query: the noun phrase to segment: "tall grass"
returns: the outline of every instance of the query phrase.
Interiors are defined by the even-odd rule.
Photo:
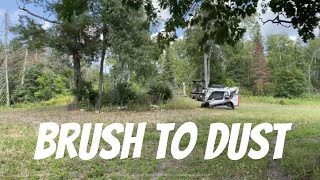
[[[199,102],[188,97],[176,97],[169,101],[165,104],[163,106],[164,109],[171,109],[175,110],[182,109],[195,109],[200,107],[200,102]]]
[[[47,101],[43,101],[31,103],[20,103],[12,105],[12,108],[34,108],[41,107],[56,106],[60,106],[70,104],[73,100],[73,96],[57,96]],[[6,107],[0,107],[2,110],[6,109]]]
[[[290,105],[319,105],[320,103],[320,97],[319,97],[315,95],[304,95],[304,96],[297,98],[290,99],[286,98],[277,98],[270,96],[241,96],[241,102],[248,103],[262,103],[271,104]]]

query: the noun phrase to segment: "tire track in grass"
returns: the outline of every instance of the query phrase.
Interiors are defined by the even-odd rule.
[[[290,175],[289,175],[286,173],[284,171],[279,165],[277,161],[278,160],[274,160],[273,157],[274,150],[268,153],[269,163],[267,170],[267,179],[270,180],[289,180],[291,179]],[[270,144],[270,148],[273,149],[275,148],[276,140],[276,138],[274,138],[269,142]]]

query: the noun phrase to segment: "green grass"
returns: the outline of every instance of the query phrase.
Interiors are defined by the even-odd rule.
[[[176,97],[171,100],[170,99],[167,103],[163,105],[163,108],[168,109],[174,110],[183,109],[195,109],[200,107],[200,102],[198,102],[190,98],[186,97]]]
[[[31,103],[18,103],[11,106],[11,108],[18,109],[22,109],[39,108],[44,107],[57,106],[61,106],[69,104],[73,101],[73,96],[57,96],[47,101],[43,101]],[[11,109],[4,106],[3,106],[1,107],[0,108],[0,112],[3,111],[7,111]]]
[[[286,98],[277,98],[270,96],[241,96],[241,102],[248,103],[266,103],[271,104],[290,105],[316,105],[320,103],[320,98],[317,96],[309,96],[297,98],[290,99]]]
[[[286,105],[272,104],[255,99],[250,101],[244,99],[240,107],[233,111],[222,109],[204,109],[196,108],[196,102],[192,101],[195,105],[182,105],[190,101],[187,99],[179,99],[174,102],[168,103],[170,108],[179,110],[168,110],[152,112],[105,112],[99,115],[92,112],[69,112],[62,108],[30,109],[0,112],[0,175],[1,179],[16,179],[20,178],[35,179],[71,179],[153,179],[157,178],[163,179],[271,179],[268,174],[271,160],[269,156],[257,161],[246,157],[239,161],[232,161],[228,159],[226,152],[216,159],[204,161],[204,155],[210,123],[223,122],[230,126],[234,123],[249,123],[258,124],[266,122],[273,123],[293,123],[293,130],[288,133],[284,151],[283,159],[276,161],[277,169],[273,171],[280,171],[293,179],[319,179],[320,172],[320,103],[316,104],[302,103]],[[59,123],[74,122],[84,123],[91,122],[95,123],[100,122],[106,125],[115,122],[121,123],[132,122],[148,122],[147,130],[145,136],[141,158],[121,160],[119,157],[113,160],[106,161],[98,157],[89,161],[82,161],[78,158],[71,159],[67,158],[56,160],[54,158],[38,161],[33,160],[38,131],[39,123],[50,121]],[[199,130],[199,134],[197,144],[190,156],[183,160],[174,160],[170,154],[170,141],[168,147],[166,160],[155,160],[159,138],[159,133],[155,130],[156,122],[176,122],[177,126],[190,121],[195,122]],[[188,138],[183,138],[180,147],[185,147],[188,142]],[[267,136],[271,140],[275,134]],[[257,146],[251,142],[250,147]]]

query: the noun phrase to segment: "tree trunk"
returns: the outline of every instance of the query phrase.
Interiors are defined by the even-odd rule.
[[[77,104],[78,104],[81,99],[81,66],[80,62],[81,58],[79,54],[79,52],[74,52],[73,55],[74,71],[74,103]]]
[[[311,69],[314,58],[313,56],[312,58],[308,68],[308,74],[309,88],[309,93],[311,93],[312,89],[311,74]]]
[[[210,84],[211,78],[211,57],[212,53],[210,51],[210,55],[208,56],[207,63],[208,63],[207,67],[208,71],[207,76],[208,86]]]
[[[38,61],[38,49],[36,49],[35,58],[35,62],[33,63],[37,63]]]
[[[23,69],[21,83],[22,87],[24,84],[25,74],[26,70],[26,66],[28,59],[28,49],[26,49],[25,57],[24,60]]]
[[[102,51],[101,59],[100,64],[99,80],[99,87],[98,98],[97,103],[98,113],[100,113],[102,106],[101,104],[103,91],[103,85],[104,73],[103,75],[105,57],[106,53],[106,49],[105,47]]]
[[[10,98],[9,83],[8,68],[8,57],[7,50],[6,48],[5,61],[5,69],[6,85],[6,100],[7,106],[9,109],[10,105]]]
[[[115,92],[116,91],[117,81],[117,77],[118,76],[114,75],[113,80],[113,91]]]
[[[126,76],[126,81],[127,87],[129,85],[131,78],[131,73],[129,69],[128,64],[125,65],[125,70],[126,74],[125,72]]]
[[[124,82],[125,71],[124,73],[125,70],[125,64],[123,61],[122,63],[120,59],[121,64],[120,73],[120,84],[123,84]]]
[[[8,23],[9,19],[8,14],[9,13],[5,12],[5,42],[5,71],[6,87],[6,99],[7,107],[9,108],[11,104],[10,103],[10,95],[9,84],[8,67],[8,25],[9,27]]]
[[[208,54],[206,53],[204,53],[204,75],[205,87],[207,90],[208,87],[208,83],[209,85],[208,80]]]

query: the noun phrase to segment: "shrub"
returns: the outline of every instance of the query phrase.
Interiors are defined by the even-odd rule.
[[[159,82],[157,83],[153,83],[150,87],[148,93],[151,97],[151,100],[153,104],[157,104],[166,102],[167,100],[172,99],[173,95],[172,89],[171,88],[169,84],[170,83],[163,82]]]
[[[68,81],[66,77],[62,76],[63,75],[56,74],[52,71],[48,69],[43,69],[43,65],[39,64],[38,65],[34,65],[27,68],[25,75],[25,79],[23,85],[19,83],[13,91],[12,96],[12,102],[15,103],[22,103],[20,102],[29,103],[34,102],[45,101],[49,100],[59,95],[65,96],[69,94],[69,89],[67,81]]]
[[[102,104],[105,106],[109,107],[109,108],[113,106],[127,106],[126,110],[130,110],[141,111],[150,110],[151,101],[150,98],[149,94],[148,94],[143,91],[133,87],[132,85],[118,84],[115,90],[111,89],[108,90],[104,93],[103,98]]]
[[[274,96],[277,97],[291,98],[301,96],[306,90],[306,80],[304,75],[302,71],[296,68],[292,68],[294,69],[286,70],[286,69],[279,71],[276,75],[276,82],[274,85]]]
[[[129,102],[133,103],[141,103],[137,101],[143,101],[138,98],[138,97],[142,96],[141,93],[137,93],[132,87],[130,84],[118,84],[115,90],[111,89],[105,92],[103,96],[103,102],[102,100],[103,105],[109,105],[107,106],[114,105],[122,105],[120,106],[128,105]]]
[[[228,78],[227,78],[225,82],[225,86],[228,87],[238,87],[241,85],[239,83],[235,83],[232,79]]]
[[[117,92],[119,96],[119,100],[118,104],[121,105],[125,105],[129,103],[127,102],[134,100],[134,98],[136,95],[136,93],[132,88],[130,84],[122,83],[124,84],[118,84],[116,88]]]

